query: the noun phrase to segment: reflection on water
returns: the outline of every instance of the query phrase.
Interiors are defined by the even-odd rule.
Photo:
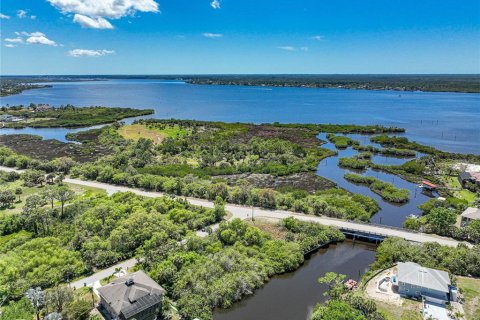
[[[253,295],[236,303],[230,308],[226,310],[217,310],[214,315],[214,320],[299,320],[308,319],[315,305],[319,302],[324,302],[326,298],[323,294],[326,290],[326,285],[318,283],[317,279],[326,273],[331,271],[347,275],[347,279],[351,278],[356,280],[367,271],[368,267],[374,260],[375,246],[357,242],[347,241],[322,249],[310,256],[300,268],[293,272],[273,277],[265,286],[256,291]]]

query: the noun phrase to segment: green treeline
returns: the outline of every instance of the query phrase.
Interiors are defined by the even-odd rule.
[[[426,267],[445,270],[452,274],[456,275],[480,277],[480,246],[476,245],[472,248],[468,248],[466,245],[460,244],[455,248],[434,243],[414,244],[399,238],[386,238],[377,249],[376,254],[376,260],[372,266],[370,272],[391,266],[397,262],[402,261],[402,262],[411,261]]]
[[[423,145],[413,141],[409,141],[407,137],[401,137],[382,135],[378,135],[380,136],[375,136],[370,139],[372,142],[377,143],[385,147],[390,147],[402,149],[406,149],[413,150],[427,154],[436,156],[441,159],[463,159],[469,161],[480,161],[480,156],[472,154],[464,154],[444,152],[433,147]]]
[[[246,295],[252,294],[254,290],[260,287],[273,275],[294,270],[300,266],[304,259],[304,253],[310,249],[334,241],[340,241],[344,239],[343,234],[336,229],[309,222],[301,222],[292,218],[284,219],[282,227],[286,233],[285,239],[274,239],[267,233],[238,219],[228,223],[221,223],[220,227],[209,237],[202,239],[196,237],[188,238],[186,245],[176,250],[165,250],[160,241],[146,243],[143,253],[148,257],[152,257],[144,266],[152,277],[165,287],[175,302],[181,315],[188,319],[198,318],[205,319],[212,319],[212,309],[216,307],[227,308]]]
[[[374,90],[420,91],[447,92],[467,92],[476,93],[480,92],[479,75],[383,75],[216,75],[214,76],[208,75],[203,76],[183,77],[180,78],[190,83],[209,85],[238,85],[288,87],[336,88]]]
[[[64,214],[59,214],[58,208],[47,205],[48,189],[44,189],[45,193],[36,194],[29,197],[22,213],[8,216],[2,220],[0,239],[0,293],[7,298],[7,305],[16,305],[23,314],[33,313],[32,309],[14,302],[22,297],[29,288],[40,287],[44,290],[134,256],[142,262],[136,267],[145,269],[157,282],[167,289],[167,296],[174,304],[180,315],[186,319],[200,318],[211,319],[213,309],[217,307],[226,308],[263,285],[273,275],[295,270],[304,262],[304,254],[325,244],[344,240],[344,236],[337,228],[324,226],[311,222],[303,222],[290,218],[281,221],[277,227],[283,236],[274,236],[269,233],[238,219],[222,223],[213,233],[208,226],[222,219],[224,214],[224,202],[218,198],[213,209],[193,206],[181,199],[176,200],[169,197],[145,198],[129,193],[117,193],[111,196],[100,194],[87,198],[78,198],[66,206]],[[197,236],[195,231],[206,226],[209,233],[205,238]]]
[[[385,200],[396,203],[403,203],[409,201],[409,190],[405,189],[396,188],[393,184],[382,181],[373,177],[360,175],[351,173],[348,173],[343,176],[347,180],[354,183],[367,185],[372,191],[378,194]]]
[[[151,199],[145,199],[130,193],[117,193],[110,197],[100,195],[92,198],[76,200],[64,208],[63,215],[59,208],[47,206],[49,194],[47,188],[44,192],[28,197],[22,213],[3,217],[0,224],[0,242],[5,249],[0,256],[0,292],[10,298],[21,297],[29,287],[49,287],[61,282],[65,282],[83,274],[89,273],[98,268],[103,268],[133,256],[145,242],[155,237],[161,237],[169,243],[180,241],[189,231],[193,231],[221,220],[224,214],[223,205],[220,201],[213,210],[194,206],[182,200],[176,200],[166,197]]]
[[[11,108],[1,107],[0,115],[7,114],[23,118],[26,120],[15,122],[8,122],[4,123],[5,127],[16,128],[32,127],[36,128],[51,127],[86,127],[101,124],[110,123],[121,120],[125,118],[135,117],[144,115],[153,114],[154,110],[144,110],[128,108],[114,108],[97,106],[93,107],[76,107],[71,105],[63,106],[57,108],[53,107],[46,109],[39,109],[37,105],[31,104],[28,108],[22,107],[9,107]]]

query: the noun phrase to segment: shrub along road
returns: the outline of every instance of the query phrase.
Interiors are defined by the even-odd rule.
[[[226,204],[225,209],[232,214],[230,219],[239,218],[243,220],[252,218],[252,212],[255,217],[262,217],[279,219],[283,219],[289,217],[294,217],[300,220],[317,222],[326,225],[385,236],[390,236],[399,237],[409,241],[422,243],[427,242],[435,242],[444,245],[456,247],[460,242],[450,238],[429,234],[417,233],[402,229],[369,224],[365,224],[320,216],[314,216],[280,210],[269,210],[238,205]],[[164,193],[157,192],[145,191],[138,189],[114,185],[93,181],[89,181],[67,178],[63,181],[70,183],[79,185],[92,187],[105,190],[110,195],[116,192],[131,192],[141,196],[150,197],[157,197],[164,196]],[[215,207],[213,201],[193,198],[186,198],[191,204],[211,208]],[[23,171],[0,166],[0,170],[21,172]],[[204,235],[200,230],[197,234]],[[213,225],[214,230],[219,225]],[[466,244],[471,247],[471,244]]]

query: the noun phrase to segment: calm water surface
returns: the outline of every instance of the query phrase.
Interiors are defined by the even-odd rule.
[[[480,94],[404,92],[334,89],[247,87],[243,86],[214,86],[192,85],[179,82],[152,80],[112,80],[104,81],[61,83],[52,83],[52,88],[29,90],[18,95],[1,98],[1,105],[11,104],[48,103],[56,106],[68,103],[79,106],[99,105],[117,107],[154,108],[156,112],[155,118],[170,118],[262,123],[269,122],[330,123],[378,124],[399,126],[408,129],[407,136],[411,139],[449,151],[480,154]],[[62,139],[65,131],[58,130],[58,138]]]
[[[19,95],[1,98],[1,105],[11,105],[35,103],[48,103],[56,106],[69,103],[78,106],[100,105],[116,107],[155,108],[155,118],[171,118],[239,122],[265,123],[270,122],[379,124],[407,128],[407,138],[448,151],[480,154],[480,94],[407,92],[327,89],[246,87],[242,86],[209,86],[191,85],[179,82],[152,80],[112,80],[90,82],[54,83],[52,88],[26,91]],[[274,277],[253,295],[237,303],[229,310],[218,310],[214,316],[214,320],[248,320],[252,319],[277,320],[307,319],[316,303],[324,301],[326,287],[317,283],[317,279],[329,271],[346,274],[348,278],[358,279],[374,260],[374,247],[360,243],[353,244],[347,241],[321,250],[306,260],[303,266],[294,272]],[[381,210],[372,218],[372,222],[395,226],[401,226],[406,216],[420,213],[417,206],[429,199],[429,195],[422,194],[416,185],[390,174],[368,170],[360,173],[378,178],[410,191],[410,201],[402,206],[386,202],[366,187],[353,184],[342,178],[349,170],[338,168],[338,157],[351,157],[357,152],[350,148],[339,151],[339,156],[323,159],[318,168],[318,174],[331,180],[344,189],[372,197],[379,203]],[[21,133],[37,134],[49,139],[65,140],[66,133],[85,129],[0,129],[0,134]],[[409,159],[376,156],[371,160],[376,163],[401,164]],[[367,136],[349,135],[363,144],[369,144]],[[334,149],[333,145],[329,143],[323,146]],[[325,134],[319,136],[326,141]]]
[[[335,182],[338,186],[351,192],[365,195],[375,199],[381,208],[379,212],[372,217],[371,222],[384,224],[390,226],[401,227],[406,217],[411,214],[421,215],[421,211],[418,206],[434,196],[430,193],[422,193],[422,189],[415,184],[407,181],[397,176],[379,171],[375,171],[371,169],[364,171],[354,171],[342,168],[338,166],[339,158],[344,157],[351,157],[359,152],[350,148],[337,150],[332,143],[328,142],[321,147],[338,151],[338,156],[329,157],[321,161],[317,170],[317,174]],[[366,186],[354,184],[344,179],[344,175],[351,172],[374,177],[386,182],[390,182],[399,188],[409,189],[410,197],[409,202],[402,204],[397,204],[384,201],[380,196],[373,192]],[[372,162],[379,164],[396,165],[401,164],[411,159],[380,156],[381,155],[372,156]],[[370,144],[380,148],[381,146],[369,142],[369,136],[361,135],[348,135],[352,138],[360,141],[362,145],[366,145]],[[321,133],[318,137],[327,142],[326,134]],[[416,155],[421,157],[421,154]]]
[[[308,319],[314,307],[317,303],[326,301],[323,295],[327,287],[318,283],[317,279],[327,272],[331,271],[347,275],[347,279],[351,278],[356,280],[367,271],[368,265],[374,262],[375,247],[364,243],[345,241],[345,242],[330,246],[315,253],[298,269],[294,272],[273,277],[265,286],[256,291],[254,295],[234,304],[230,309],[216,311],[213,320],[304,320]]]

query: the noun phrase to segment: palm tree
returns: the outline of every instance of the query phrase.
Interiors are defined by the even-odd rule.
[[[40,287],[34,288],[36,289],[31,288],[26,292],[26,296],[31,302],[35,310],[37,320],[40,320],[40,310],[44,307],[45,303],[45,294]]]
[[[90,292],[92,300],[92,306],[94,309],[95,305],[95,299],[93,287],[94,286],[90,287],[91,286],[87,287],[89,292]]]

